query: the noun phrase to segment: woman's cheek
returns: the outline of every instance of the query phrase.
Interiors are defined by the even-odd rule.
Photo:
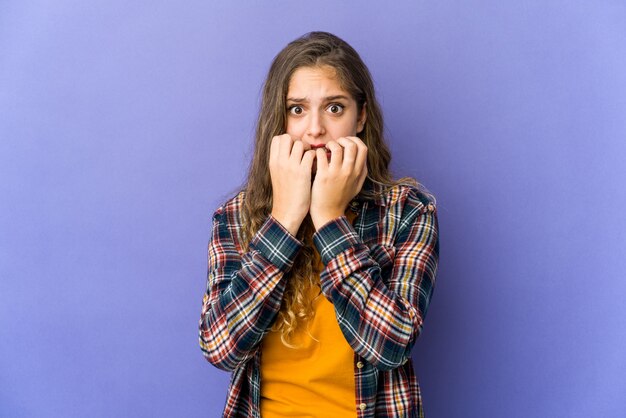
[[[287,124],[286,133],[287,133],[294,139],[302,140],[301,139],[303,138],[305,130],[299,125],[301,125],[300,121],[288,120]]]

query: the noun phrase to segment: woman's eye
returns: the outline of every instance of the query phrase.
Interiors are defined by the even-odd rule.
[[[294,115],[298,115],[302,114],[303,110],[301,106],[292,106],[288,108],[290,114]]]
[[[328,111],[333,114],[339,114],[343,112],[344,106],[340,104],[332,104],[327,107]]]

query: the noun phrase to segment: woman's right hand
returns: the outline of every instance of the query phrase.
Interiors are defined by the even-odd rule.
[[[269,164],[272,186],[273,201],[271,215],[295,237],[302,222],[309,211],[311,199],[311,181],[313,162],[316,154],[309,145],[302,141],[292,139],[289,133],[272,137],[270,151]]]

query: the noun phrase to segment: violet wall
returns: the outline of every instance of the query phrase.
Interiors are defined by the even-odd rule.
[[[333,31],[358,49],[375,77],[394,157],[394,173],[417,177],[437,196],[441,237],[440,269],[431,309],[413,354],[428,417],[626,417],[626,185],[626,3],[619,1],[409,1],[289,2],[43,1],[0,1],[0,417],[219,417],[229,376],[204,361],[197,343],[197,327],[206,272],[206,249],[213,209],[240,186],[249,160],[260,87],[272,58],[287,42],[310,30]]]

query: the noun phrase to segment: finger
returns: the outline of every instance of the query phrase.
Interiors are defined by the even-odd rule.
[[[312,149],[311,145],[310,144],[306,142],[301,140],[300,142],[302,142],[303,147],[304,151],[307,151]]]
[[[317,153],[313,150],[308,150],[304,152],[301,162],[301,166],[306,167],[310,173],[310,171],[314,163],[315,158]]]
[[[366,165],[365,165],[363,170],[359,179],[359,192],[364,182],[368,175],[368,170]]]
[[[291,149],[290,158],[297,160],[299,163],[302,159],[302,158],[304,151],[303,142],[301,141],[295,140],[297,141],[293,141],[293,144]]]
[[[349,139],[358,145],[362,145],[365,146],[365,144],[362,140],[362,139],[356,136],[348,136],[347,139]]]
[[[351,136],[352,137],[345,137],[357,146],[356,150],[354,166],[356,170],[360,170],[362,167],[366,167],[367,163],[367,147],[361,139],[357,137]],[[344,159],[346,158],[344,155]]]
[[[360,138],[356,137],[350,137],[357,145],[358,149],[355,164],[355,169],[361,169],[367,173],[367,159],[368,149],[364,142]]]
[[[291,153],[291,149],[293,144],[293,140],[292,140],[290,135],[288,134],[284,134],[279,136],[280,140],[279,152],[278,156],[280,160],[288,160]]]
[[[329,163],[327,159],[326,152],[323,148],[317,148],[315,151],[316,155],[316,159],[317,169],[318,172],[327,170],[329,165]]]
[[[357,155],[358,149],[357,144],[352,140],[348,137],[342,137],[336,141],[344,148],[343,153],[343,159],[342,166],[351,170],[355,169],[355,163]]]
[[[365,167],[365,168],[358,179],[357,184],[357,192],[355,196],[359,194],[361,192],[364,182],[366,179],[368,174],[367,169],[367,167]]]
[[[343,159],[343,147],[336,142],[331,140],[324,146],[331,151],[330,165],[340,167],[342,163]]]

